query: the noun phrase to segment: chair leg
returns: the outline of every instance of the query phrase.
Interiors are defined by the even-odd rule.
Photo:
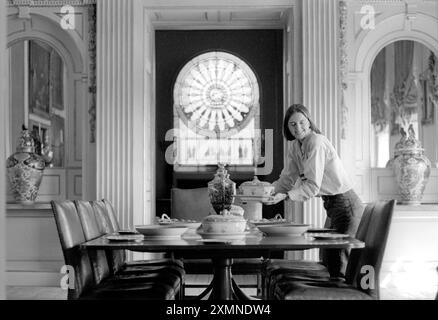
[[[256,282],[257,280],[257,286],[256,295],[257,297],[261,297],[262,296],[263,288],[263,281],[261,273],[257,273],[257,274],[256,278],[257,276]]]

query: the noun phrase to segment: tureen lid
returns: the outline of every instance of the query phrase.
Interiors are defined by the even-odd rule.
[[[249,187],[260,186],[262,187],[271,186],[271,183],[264,181],[260,181],[257,176],[254,176],[253,180],[252,181],[248,181],[244,182],[239,186],[242,187]]]
[[[212,214],[214,215],[210,215],[204,218],[204,221],[209,222],[215,222],[240,221],[247,221],[241,216],[239,216],[231,214],[227,214],[223,215],[223,214],[218,215]]]

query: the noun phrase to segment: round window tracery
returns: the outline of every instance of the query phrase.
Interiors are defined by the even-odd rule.
[[[174,106],[179,116],[188,127],[196,129],[197,133],[208,136],[220,132],[221,136],[225,136],[229,133],[239,131],[245,126],[259,108],[259,86],[255,74],[243,60],[231,54],[223,52],[209,52],[195,57],[184,66],[178,75],[174,88]]]

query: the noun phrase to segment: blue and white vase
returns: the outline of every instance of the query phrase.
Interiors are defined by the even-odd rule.
[[[45,166],[45,161],[41,156],[35,153],[35,146],[34,141],[28,130],[23,130],[15,153],[8,158],[6,164],[10,186],[12,192],[16,202],[23,204],[33,204],[38,194]]]
[[[392,165],[398,187],[398,191],[401,199],[400,204],[415,205],[421,204],[422,197],[431,172],[431,162],[424,154],[424,150],[421,146],[421,144],[412,133],[408,138],[405,134],[395,148],[395,157],[392,162]]]

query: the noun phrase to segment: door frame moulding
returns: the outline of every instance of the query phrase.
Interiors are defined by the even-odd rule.
[[[365,152],[370,149],[371,133],[371,126],[365,124],[370,123],[371,112],[370,81],[370,72],[375,58],[382,49],[388,45],[400,40],[410,40],[418,42],[424,45],[438,56],[438,19],[432,16],[417,12],[415,21],[408,21],[405,13],[398,13],[385,18],[380,21],[376,21],[375,29],[371,32],[361,31],[352,42],[355,48],[351,53],[351,61],[348,76],[348,89],[349,105],[353,105],[356,107],[351,110],[358,127],[363,134],[354,137],[349,143],[356,149],[355,154],[355,165],[357,177],[360,178],[364,201],[373,201],[375,196],[374,191],[377,187],[373,182],[372,175],[374,170],[376,174],[384,170],[389,171],[392,169],[379,169],[375,170],[370,166],[371,162],[371,152]],[[432,169],[432,173],[437,169]]]
[[[292,22],[294,22],[294,16],[299,8],[295,1],[275,1],[279,4],[260,4],[247,2],[247,4],[239,5],[220,5],[209,6],[207,1],[204,5],[190,6],[191,5],[169,7],[170,4],[161,6],[155,5],[149,5],[146,3],[152,1],[143,1],[143,31],[153,33],[157,30],[210,30],[214,29],[225,30],[266,29],[282,29],[285,35],[283,38],[283,62],[287,60],[286,56],[292,56],[301,57],[300,52],[297,52],[300,48],[292,43],[292,46],[286,46],[286,35],[291,34],[290,38],[295,41],[296,32],[288,30],[288,19],[292,14]],[[254,11],[255,9],[268,10],[282,10],[281,18],[278,23],[266,23],[266,21],[249,20],[234,23],[229,21],[227,24],[214,21],[208,21],[208,12],[215,11],[226,10],[227,12],[235,10],[240,12],[249,11]],[[161,21],[154,21],[150,18],[156,16],[156,11],[164,11],[168,10],[173,12],[177,11],[184,12],[190,11],[207,12],[204,16],[207,20],[201,22],[185,21],[177,21],[166,25]],[[285,88],[286,82],[283,78],[283,109],[287,109],[286,92],[292,91],[291,96],[303,97],[301,92],[296,92],[300,87],[296,85],[297,79],[292,75],[292,88]],[[155,82],[155,52],[153,52],[152,63],[146,62],[144,68],[146,73],[151,71]],[[287,65],[283,63],[283,73],[291,72],[294,76],[294,67],[300,67],[291,62]],[[155,181],[152,179],[145,182],[145,189],[155,190]],[[292,206],[285,206],[285,214],[292,218]],[[294,217],[303,213],[299,209],[294,206]],[[153,102],[152,107],[156,110],[155,99],[155,91],[151,93]],[[286,51],[290,48],[293,52]],[[146,126],[153,125],[145,123]],[[153,90],[155,90],[155,85],[153,85]],[[152,196],[156,193],[152,191]],[[241,0],[239,3],[246,2]],[[287,70],[288,66],[290,70]]]
[[[88,65],[89,61],[88,52],[88,35],[85,28],[67,32],[61,28],[60,23],[62,17],[55,14],[56,9],[52,4],[34,1],[27,7],[22,7],[15,1],[11,1],[7,11],[8,17],[8,25],[7,46],[10,47],[19,41],[28,40],[37,40],[45,43],[54,48],[61,57],[65,66],[66,81],[64,92],[69,94],[65,96],[65,109],[67,113],[67,121],[65,125],[65,151],[66,157],[64,165],[64,169],[81,167],[83,179],[81,187],[83,195],[96,193],[92,189],[95,184],[92,177],[87,172],[87,166],[92,165],[87,156],[89,140],[88,135],[88,121],[80,121],[87,118],[89,105],[88,96]],[[87,8],[82,7],[76,12],[86,18]],[[75,132],[80,129],[82,133],[82,137]],[[23,8],[25,8],[26,15],[22,17]],[[7,148],[13,148],[10,141]],[[68,3],[76,4],[72,0]],[[76,145],[82,146],[80,150]],[[40,3],[45,8],[39,7]],[[13,150],[8,150],[10,154]],[[82,140],[77,141],[78,137]]]

